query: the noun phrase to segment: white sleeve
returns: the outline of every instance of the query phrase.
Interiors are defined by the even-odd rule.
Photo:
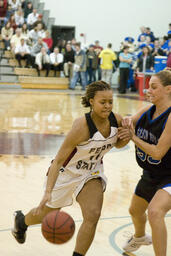
[[[52,64],[56,63],[55,62],[54,54],[52,52],[50,55],[50,63]]]
[[[58,63],[62,63],[64,58],[63,55],[64,54],[58,54]]]
[[[31,24],[32,13],[30,13],[27,18],[27,24]]]
[[[19,47],[20,49],[20,45],[17,45],[15,48],[15,54],[19,53],[20,51]]]

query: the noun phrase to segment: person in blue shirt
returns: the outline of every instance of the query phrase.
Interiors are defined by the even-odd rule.
[[[126,89],[129,76],[129,72],[130,66],[132,62],[132,56],[129,52],[129,46],[124,46],[123,48],[123,52],[120,53],[119,56],[120,63],[119,66],[120,79],[119,86],[118,91],[119,89],[119,93],[123,94],[126,93]]]

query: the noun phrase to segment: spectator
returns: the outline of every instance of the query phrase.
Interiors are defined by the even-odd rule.
[[[21,38],[21,29],[19,28],[16,29],[16,34],[14,34],[11,38],[11,42],[10,40],[11,45],[11,49],[14,53],[15,51],[15,49],[18,44],[20,44],[22,36]]]
[[[94,49],[94,45],[90,45],[88,50],[86,54],[87,56],[87,66],[88,80],[88,84],[89,84],[96,81],[96,72],[98,65],[98,57]]]
[[[12,10],[15,11],[21,6],[21,4],[19,0],[8,0],[8,2],[11,6]]]
[[[0,0],[0,30],[4,24],[4,22],[7,10],[7,4],[2,0]]]
[[[34,8],[32,13],[30,13],[27,17],[27,23],[29,30],[32,28],[33,28],[33,24],[37,21],[39,14],[37,13],[37,9]]]
[[[171,33],[171,22],[169,25],[169,29],[167,34],[170,35]]]
[[[141,36],[146,36],[146,27],[142,26],[143,27],[140,27],[141,34],[139,35],[137,41],[140,42],[141,40]]]
[[[21,7],[19,7],[17,11],[15,13],[15,20],[17,27],[22,27],[22,26],[24,23],[24,15],[23,11]]]
[[[171,50],[171,39],[169,40],[168,41],[168,45],[166,49],[166,55],[168,56],[170,54]]]
[[[167,67],[170,68],[171,68],[171,51],[168,56],[167,63]]]
[[[133,53],[135,50],[134,39],[131,37],[126,37],[124,40],[124,41],[121,47],[121,51],[122,51],[124,46],[128,46],[129,48],[129,53]]]
[[[151,42],[154,42],[155,38],[154,34],[153,33],[149,27],[147,27],[146,30],[146,36],[150,36],[151,40]]]
[[[20,68],[21,66],[21,61],[22,59],[26,60],[26,67],[29,67],[31,59],[30,51],[28,46],[25,42],[24,38],[21,38],[20,42],[21,40],[20,44],[17,45],[15,49],[15,57],[18,61]]]
[[[42,29],[46,30],[46,28],[45,24],[42,19],[43,19],[43,15],[41,14],[39,14],[36,22],[34,22],[33,27],[38,26],[36,25],[41,24],[42,25]]]
[[[146,45],[146,36],[145,35],[141,35],[139,39],[138,46],[137,48],[141,48],[142,45]]]
[[[51,50],[53,45],[53,40],[50,36],[50,34],[48,30],[46,30],[45,33],[45,37],[43,38],[43,42],[45,42],[47,44],[48,48],[48,49],[49,54]]]
[[[62,39],[59,39],[57,45],[58,49],[59,47],[59,52],[63,54],[65,54],[66,46],[66,40]]]
[[[153,57],[158,56],[164,56],[165,54],[160,45],[160,43],[158,39],[155,39],[154,43],[154,47],[151,52]]]
[[[23,38],[26,40],[24,41],[28,43],[29,39],[29,31],[26,23],[25,22],[22,26],[21,30],[21,34],[22,38]]]
[[[15,17],[14,13],[12,13],[9,19],[10,25],[13,29],[15,31],[17,27],[16,20],[15,22]]]
[[[140,55],[137,61],[137,71],[139,72],[143,72],[152,71],[154,66],[154,59],[151,54],[150,49],[149,50],[148,46],[144,46],[142,50],[142,55]]]
[[[31,40],[32,44],[35,44],[38,40],[39,36],[38,35],[38,29],[39,28],[35,27],[31,30],[30,30],[28,35],[30,40]]]
[[[42,23],[38,23],[37,26],[38,37],[44,38],[45,36],[45,30],[43,28],[43,24]]]
[[[56,77],[56,72],[59,71],[60,71],[60,74],[63,69],[63,54],[59,53],[59,48],[57,47],[55,47],[53,53],[50,54],[50,60],[51,66],[54,71],[54,77]]]
[[[94,49],[97,56],[99,56],[100,53],[103,49],[102,45],[101,47],[100,44],[99,40],[96,40],[95,42]],[[100,58],[98,58],[98,65],[97,69],[98,75],[98,80],[101,80],[101,73],[100,62]]]
[[[9,3],[8,5],[5,18],[4,21],[5,25],[10,18],[11,14],[15,13],[14,12],[12,9],[11,5]]]
[[[39,77],[40,75],[40,71],[42,70],[46,70],[46,76],[47,78],[49,73],[50,67],[50,60],[49,55],[48,55],[45,47],[42,47],[40,52],[36,55],[35,66],[37,70],[38,74]]]
[[[5,26],[6,27],[3,27],[1,31],[1,35],[5,45],[5,50],[10,50],[10,41],[12,37],[13,33],[13,29],[10,25],[10,22],[7,22]]]
[[[33,6],[32,2],[28,1],[25,6],[24,11],[24,17],[26,22],[27,22],[27,18],[29,14],[33,12]]]
[[[42,47],[46,49],[46,53],[48,50],[48,48],[46,43],[42,41],[42,38],[38,38],[38,40],[33,46],[31,50],[31,52],[32,66],[33,66],[35,62],[35,58],[37,54],[41,52],[41,49]]]
[[[66,47],[66,51],[64,55],[64,72],[66,77],[69,77],[70,81],[72,79],[73,73],[73,69],[74,57],[75,53],[73,49],[72,48],[71,44],[67,43]]]
[[[102,50],[99,56],[99,57],[101,60],[102,79],[102,80],[111,85],[112,76],[113,68],[113,60],[114,62],[117,58],[116,55],[111,48],[112,48],[112,44],[110,43],[108,44],[106,49]]]
[[[73,76],[71,80],[70,87],[70,89],[74,90],[78,80],[81,76],[81,80],[82,90],[85,90],[86,84],[87,86],[86,75],[86,57],[85,52],[81,49],[81,45],[79,42],[75,44],[76,52],[75,51],[74,69]]]
[[[76,39],[74,37],[71,41],[71,46],[74,51],[76,51]]]
[[[129,46],[125,46],[123,49],[123,53],[122,51],[119,55],[120,64],[119,65],[119,72],[120,76],[119,83],[119,89],[118,87],[119,93],[123,94],[127,92],[126,91],[129,75],[130,66],[132,62],[132,56],[129,52]]]
[[[151,51],[154,47],[154,43],[151,42],[151,37],[150,36],[146,36],[146,44],[149,48]]]

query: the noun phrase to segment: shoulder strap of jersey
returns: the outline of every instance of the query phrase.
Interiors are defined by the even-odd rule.
[[[109,116],[110,126],[113,127],[118,127],[118,123],[116,118],[113,112],[111,112]]]
[[[137,128],[142,118],[147,114],[148,115],[149,113],[149,116],[153,108],[155,108],[155,105],[152,105],[150,108],[141,115],[136,124],[136,126]]]
[[[87,113],[85,115],[89,130],[90,134],[90,138],[94,137],[93,136],[97,131],[97,129],[92,119],[90,114],[91,112]]]

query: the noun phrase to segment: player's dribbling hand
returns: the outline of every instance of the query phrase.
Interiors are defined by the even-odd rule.
[[[33,214],[34,215],[39,215],[40,213],[44,208],[47,202],[49,202],[51,199],[51,193],[47,192],[46,192],[43,197],[43,198],[40,203],[38,207],[34,209]]]

